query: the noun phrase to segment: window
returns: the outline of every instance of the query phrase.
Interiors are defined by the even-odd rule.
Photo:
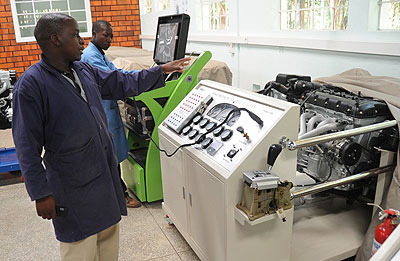
[[[380,16],[379,29],[383,30],[388,29],[400,29],[400,0],[382,0],[384,1],[379,1],[380,9]]]
[[[201,0],[202,12],[202,18],[203,30],[207,31],[214,30],[228,30],[229,28],[228,4],[226,0]]]
[[[170,0],[159,0],[159,10],[164,10],[170,8]]]
[[[89,0],[15,0],[11,0],[11,5],[13,16],[14,26],[17,42],[22,42],[35,41],[34,34],[34,29],[36,24],[40,17],[47,13],[63,13],[72,16],[77,20],[82,37],[87,37],[91,36],[91,17]]]
[[[143,14],[147,14],[152,12],[152,0],[146,0],[142,1],[143,3]]]
[[[349,0],[281,0],[281,30],[344,30],[347,28],[348,16],[348,4]]]

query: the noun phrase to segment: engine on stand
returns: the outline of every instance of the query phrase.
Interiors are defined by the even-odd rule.
[[[6,71],[0,70],[0,129],[6,129],[11,128],[12,116],[12,95],[13,85],[15,84],[16,80],[16,73],[14,70]]]
[[[352,93],[340,87],[310,82],[312,77],[292,75],[278,74],[276,81],[268,82],[263,90],[258,93],[299,104],[301,108],[299,134],[298,139],[304,139],[326,134],[370,125],[393,119],[388,107],[384,101]],[[298,171],[306,174],[315,181],[314,185],[343,178],[374,168],[378,167],[380,158],[380,149],[397,152],[398,140],[398,131],[396,127],[386,129],[332,141],[318,145],[298,149],[297,166]],[[356,183],[346,184],[335,188],[333,192],[353,197],[360,194],[367,195],[373,181],[367,180]]]

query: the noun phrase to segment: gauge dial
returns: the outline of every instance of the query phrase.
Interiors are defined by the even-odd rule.
[[[217,137],[217,136],[222,135],[220,134],[224,131],[224,127],[222,126],[221,126],[217,128],[213,131],[213,135]]]
[[[216,119],[220,121],[224,121],[229,114],[229,117],[226,122],[227,125],[229,126],[233,126],[240,117],[241,114],[240,111],[235,111],[231,113],[231,112],[233,109],[237,109],[237,107],[232,105],[233,106],[226,106],[219,114],[216,118]]]
[[[237,121],[240,117],[241,114],[240,111],[236,111],[234,112],[233,112],[227,121],[226,125],[227,124],[229,126],[233,126]]]
[[[201,120],[199,124],[200,128],[203,128],[209,123],[209,119],[205,118]]]
[[[221,104],[219,104],[215,106],[211,109],[210,110],[207,114],[207,116],[214,118],[221,112],[222,108],[220,105]]]
[[[192,127],[191,126],[187,126],[183,128],[182,133],[183,135],[187,135],[192,129]]]
[[[234,109],[233,107],[227,107],[225,108],[220,112],[216,118],[216,119],[220,121],[224,121],[226,117],[227,117],[230,112],[230,111]]]
[[[193,118],[193,122],[194,124],[198,124],[202,119],[202,116],[200,115],[198,115]]]
[[[229,129],[227,129],[223,131],[221,135],[221,137],[222,141],[226,141],[230,139],[232,137],[233,133],[233,131]]]
[[[188,135],[189,139],[194,139],[197,135],[199,132],[198,130],[194,129],[190,131]]]

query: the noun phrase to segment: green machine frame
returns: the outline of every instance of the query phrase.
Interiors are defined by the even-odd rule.
[[[122,166],[123,179],[129,188],[133,191],[140,201],[145,202],[151,202],[163,199],[160,159],[160,153],[156,146],[150,141],[148,145],[147,153],[144,155],[146,158],[144,167],[136,161],[134,156],[135,150],[146,149],[148,141],[136,135],[134,131],[128,129],[127,136],[130,152],[127,160],[123,161]],[[152,91],[147,92],[135,97],[135,100],[143,103],[147,106],[151,113],[154,121],[154,128],[151,136],[158,146],[159,141],[158,136],[158,127],[172,111],[194,87],[198,82],[198,75],[201,70],[211,58],[212,54],[208,51],[204,51],[185,72],[176,80],[166,82],[166,86]],[[163,107],[154,99],[159,98],[169,98]]]

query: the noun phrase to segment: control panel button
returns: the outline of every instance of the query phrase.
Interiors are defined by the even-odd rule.
[[[195,142],[198,144],[202,142],[205,138],[205,135],[201,133],[197,135],[195,139]]]
[[[206,149],[213,141],[213,139],[209,137],[205,138],[201,143],[201,147],[204,149]]]
[[[192,127],[191,126],[187,126],[182,130],[182,134],[185,135],[187,135],[192,129]]]
[[[222,141],[226,141],[230,139],[232,137],[233,133],[233,131],[229,129],[225,129],[221,134],[221,137]]]
[[[217,126],[217,123],[215,122],[209,122],[206,126],[205,128],[207,132],[208,131],[209,131],[213,129]]]
[[[202,116],[200,115],[198,115],[193,118],[193,122],[194,124],[198,124],[202,119]]]
[[[230,158],[233,158],[236,154],[238,151],[233,149],[232,149],[228,152],[227,156]]]
[[[198,135],[199,131],[195,129],[194,129],[190,131],[188,135],[189,139],[193,139]]]
[[[201,120],[199,124],[200,128],[202,128],[207,127],[205,126],[209,123],[209,119],[205,118]]]
[[[217,128],[213,131],[213,135],[217,137],[221,135],[221,134],[224,130],[224,128],[225,127],[221,126]]]

